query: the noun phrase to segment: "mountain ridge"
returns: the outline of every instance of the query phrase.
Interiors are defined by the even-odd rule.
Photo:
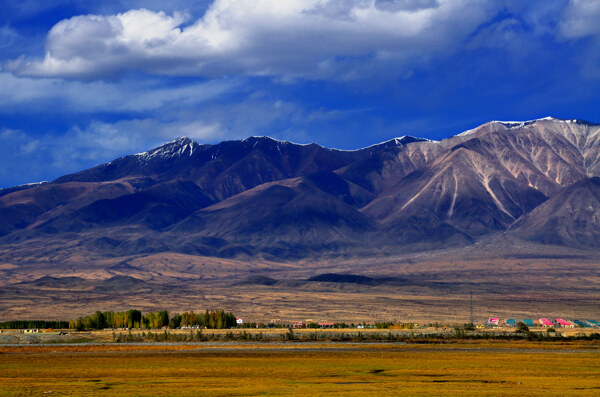
[[[355,150],[329,149],[314,143],[302,144],[256,136],[212,145],[198,143],[184,136],[145,152],[130,155],[38,185],[19,187],[0,195],[0,246],[26,252],[25,241],[39,241],[43,250],[58,255],[72,255],[60,245],[69,239],[79,241],[76,251],[90,250],[100,257],[168,252],[192,253],[196,255],[297,258],[314,255],[423,250],[467,246],[485,236],[508,233],[518,239],[546,244],[567,244],[594,250],[599,239],[591,230],[582,238],[576,238],[568,216],[561,217],[565,238],[558,240],[531,239],[537,233],[522,224],[537,224],[527,214],[542,213],[549,219],[559,211],[556,199],[572,185],[600,175],[600,124],[571,119],[544,118],[522,122],[490,122],[441,141],[404,136]],[[599,212],[595,201],[590,209],[579,209],[591,216]],[[555,203],[552,211],[537,210],[548,202]],[[585,206],[585,202],[570,200],[572,208]],[[5,260],[15,261],[5,248]]]

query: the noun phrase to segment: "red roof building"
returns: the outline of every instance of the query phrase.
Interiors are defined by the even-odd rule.
[[[555,320],[557,324],[561,326],[561,327],[572,328],[576,325],[570,321],[562,319],[563,318],[556,318]]]

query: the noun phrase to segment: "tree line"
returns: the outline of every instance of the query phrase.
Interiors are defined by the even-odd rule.
[[[113,312],[109,311],[105,312],[97,311],[93,314],[73,320],[69,321],[69,328],[78,330],[91,329],[118,328],[159,328],[163,326],[163,322],[168,323],[168,312],[164,311],[148,313],[144,316],[140,310],[133,309],[121,312]]]
[[[206,310],[205,313],[197,314],[192,311],[174,315],[170,317],[168,311],[149,312],[144,314],[139,310],[134,309],[121,312],[102,312],[98,311],[93,314],[73,320],[68,322],[68,328],[78,330],[93,329],[116,328],[127,328],[156,329],[164,327],[168,327],[174,329],[184,326],[217,329],[231,328],[236,326],[236,318],[234,314],[220,310]]]
[[[221,310],[211,311],[207,310],[203,313],[185,312],[174,316],[169,324],[169,328],[178,328],[182,326],[188,327],[192,327],[196,326],[200,328],[221,329],[236,327],[236,318],[234,314]]]
[[[69,322],[65,321],[61,321],[29,320],[14,320],[0,323],[0,329],[59,329],[63,329],[68,328]]]

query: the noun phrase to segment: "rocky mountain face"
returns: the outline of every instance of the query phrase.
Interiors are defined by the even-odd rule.
[[[405,249],[422,250],[471,244],[484,237],[503,232],[521,240],[591,249],[600,247],[600,125],[581,121],[548,118],[524,122],[490,122],[472,130],[438,142],[408,136],[353,151],[330,149],[314,144],[302,145],[261,137],[204,146],[184,137],[144,153],[132,155],[50,182],[0,190],[0,246],[26,256],[27,246],[37,247],[37,256],[51,250],[54,256],[71,246],[98,256],[120,256],[169,251],[196,255],[295,258],[316,254],[365,254]]]

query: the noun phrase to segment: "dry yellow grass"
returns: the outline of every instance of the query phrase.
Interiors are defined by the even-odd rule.
[[[207,395],[215,396],[234,395],[289,395],[302,393],[308,395],[397,395],[401,394],[424,395],[504,395],[511,393],[526,395],[597,395],[600,390],[600,355],[587,344],[567,344],[560,350],[539,349],[540,345],[487,343],[472,345],[457,345],[452,348],[422,348],[414,346],[382,345],[371,347],[341,344],[335,345],[250,345],[202,347],[181,345],[173,346],[47,346],[0,349],[0,395],[38,395],[51,392],[56,395]]]

